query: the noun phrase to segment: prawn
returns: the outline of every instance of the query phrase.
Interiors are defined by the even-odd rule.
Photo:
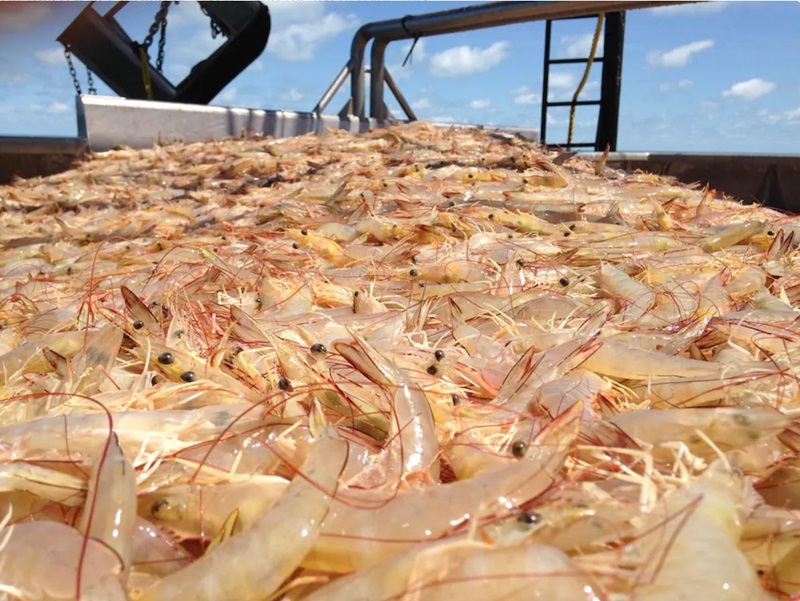
[[[347,453],[347,444],[329,429],[315,444],[299,475],[294,478],[271,510],[256,520],[249,529],[225,540],[211,553],[203,556],[188,566],[163,578],[142,596],[142,601],[175,601],[186,600],[242,601],[263,599],[273,593],[296,568],[316,541],[322,523],[328,513],[332,496],[336,494],[340,474],[343,470]]]
[[[305,597],[305,601],[340,601],[360,599],[373,601],[412,598],[431,600],[460,598],[465,601],[510,600],[524,601],[532,598],[573,599],[597,600],[595,592],[597,586],[588,575],[582,574],[567,555],[553,547],[540,544],[531,544],[518,547],[496,547],[471,540],[424,543],[363,571],[340,578]]]
[[[102,543],[91,538],[86,539],[77,531],[69,526],[56,522],[27,522],[9,526],[0,531],[3,543],[0,559],[0,591],[10,593],[17,597],[30,600],[75,599],[94,601],[127,601],[128,597],[120,579],[122,564],[114,552]]]
[[[285,478],[270,475],[253,474],[226,482],[219,482],[210,487],[197,484],[178,484],[159,488],[154,491],[140,494],[138,498],[138,513],[149,518],[154,523],[165,527],[179,536],[187,538],[192,537],[209,538],[219,531],[232,512],[238,511],[238,517],[234,533],[247,529],[260,517],[272,509],[289,484]]]
[[[647,601],[673,600],[679,598],[738,599],[743,601],[758,598],[761,590],[756,572],[736,545],[741,533],[741,506],[743,486],[740,479],[717,461],[685,489],[680,489],[667,496],[659,508],[643,520],[642,529],[650,532],[636,542],[636,550],[644,556],[660,559],[647,565],[638,574],[635,597]]]
[[[393,418],[389,435],[390,442],[386,449],[389,464],[387,477],[392,481],[397,473],[396,464],[402,465],[401,473],[405,479],[416,473],[422,473],[435,483],[439,478],[439,448],[432,411],[424,392],[407,374],[379,352],[363,338],[351,331],[355,343],[336,342],[335,348],[351,365],[363,373],[371,380],[391,393],[393,399],[392,406]]]
[[[472,520],[516,510],[521,505],[549,489],[558,479],[562,465],[577,437],[579,421],[573,413],[567,412],[552,422],[525,451],[518,461],[504,467],[476,477],[415,491],[400,490],[395,492],[343,489],[334,501],[320,537],[303,563],[304,567],[342,573],[365,568],[394,555],[416,543],[447,537]]]

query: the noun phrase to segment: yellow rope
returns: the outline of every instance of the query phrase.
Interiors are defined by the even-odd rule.
[[[149,73],[149,58],[146,51],[145,51],[144,47],[140,47],[140,56],[142,67],[143,82],[148,100],[153,100],[153,97],[151,81]]]
[[[573,137],[576,106],[579,96],[585,86],[593,64],[598,44],[604,21],[604,13],[599,13],[596,28],[593,39],[591,49],[583,76],[573,97],[570,112],[567,149],[571,150],[572,141]]]

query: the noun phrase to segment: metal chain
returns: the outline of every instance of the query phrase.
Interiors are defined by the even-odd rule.
[[[156,66],[158,72],[162,72],[165,54],[166,32],[167,21],[166,20],[166,12],[164,15],[164,19],[161,24],[160,31],[160,35],[158,45],[158,50]]]
[[[87,66],[87,73],[88,89],[87,94],[96,95],[97,91],[94,84],[92,72]]]
[[[162,23],[166,23],[166,17],[171,1],[167,0],[161,2],[161,7],[157,13],[154,21],[150,27],[147,35],[141,46],[147,51],[152,44],[155,36],[161,27]]]
[[[69,68],[69,72],[72,77],[73,83],[77,94],[82,95],[81,87],[79,82],[75,68],[72,59],[71,53],[69,47],[65,47],[65,55]]]
[[[202,4],[199,4],[201,10],[210,20],[210,25],[212,38],[215,39],[220,35],[226,36],[220,27],[209,14],[206,9]]]
[[[161,6],[155,17],[154,21],[150,27],[147,35],[141,45],[134,43],[134,49],[139,48],[144,49],[145,54],[149,56],[149,49],[153,42],[156,33],[160,32],[158,47],[158,51],[156,68],[160,72],[162,71],[164,59],[166,38],[166,31],[167,15],[171,0],[166,0],[161,2]]]

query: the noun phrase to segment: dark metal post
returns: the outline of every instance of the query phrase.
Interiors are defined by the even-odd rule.
[[[375,38],[372,43],[371,53],[370,76],[370,105],[369,116],[383,122],[387,117],[384,102],[384,95],[385,65],[383,58],[387,44],[385,40],[379,38]]]
[[[543,71],[542,97],[541,102],[540,143],[545,144],[546,140],[547,117],[549,85],[549,69],[551,42],[552,24],[551,19],[546,21]]]
[[[622,70],[623,49],[624,45],[625,12],[606,13],[601,88],[601,100],[595,146],[595,151],[604,151],[609,144],[611,151],[616,151],[617,147]]]
[[[402,109],[410,121],[416,121],[417,117],[393,79],[388,70],[384,68],[384,79],[386,84],[389,88]],[[388,112],[383,118],[384,119],[388,118]],[[383,105],[385,110],[385,102]]]

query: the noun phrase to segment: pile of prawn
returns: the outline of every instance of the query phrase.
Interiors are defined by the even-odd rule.
[[[338,131],[287,139],[253,138],[97,153],[65,173],[0,188],[0,599],[305,600],[557,599],[561,600],[796,599],[800,593],[800,432],[795,419],[799,411],[800,301],[798,218],[649,173],[624,173],[493,130],[434,127],[421,121],[355,135]]]

